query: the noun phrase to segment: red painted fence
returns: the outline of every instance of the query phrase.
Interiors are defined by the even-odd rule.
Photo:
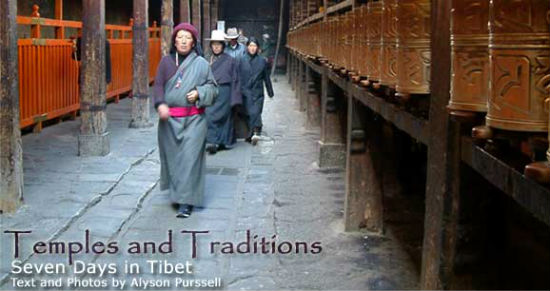
[[[36,125],[40,129],[43,121],[60,117],[69,114],[75,115],[80,107],[78,81],[79,62],[73,60],[73,41],[69,38],[65,38],[65,29],[71,28],[80,31],[82,22],[40,18],[36,5],[32,17],[17,16],[17,21],[20,26],[30,26],[31,38],[18,39],[20,85],[20,128]],[[119,95],[131,91],[132,83],[132,19],[129,26],[113,25],[106,25],[106,33],[111,46],[112,83],[108,85],[106,95],[107,99],[115,98],[118,100]],[[150,29],[149,48],[149,80],[153,80],[155,71],[161,57],[160,46],[160,28],[156,28],[156,21]],[[54,27],[56,39],[49,39],[41,38],[41,31],[42,27]]]

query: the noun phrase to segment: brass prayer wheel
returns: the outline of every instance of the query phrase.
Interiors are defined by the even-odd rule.
[[[359,46],[360,48],[360,31],[359,31],[361,23],[360,21],[361,17],[361,12],[358,7],[358,9],[354,9],[352,13],[353,17],[353,38],[352,40],[353,44],[351,48],[351,66],[350,70],[356,73],[360,72],[359,71],[359,63],[361,59],[359,55],[360,53]]]
[[[350,70],[351,66],[351,54],[353,35],[353,23],[352,14],[353,13],[349,12],[345,14],[344,15],[344,21],[343,25],[344,33],[344,50],[342,51],[343,59],[343,67],[347,69],[348,70]]]
[[[492,0],[490,4],[489,15],[490,42],[489,46],[490,60],[490,83],[488,109],[486,120],[487,125],[499,129],[530,132],[548,132],[548,112],[545,108],[547,104],[550,80],[550,49],[549,26],[550,4],[549,0]]]
[[[456,110],[480,112],[487,112],[487,107],[489,76],[489,53],[488,49],[489,39],[488,19],[489,19],[489,0],[452,0],[451,25],[451,64],[452,68],[451,77],[451,97],[448,108],[452,110]]]
[[[364,5],[359,8],[359,25],[357,29],[359,39],[358,56],[358,72],[359,76],[365,77],[367,74],[367,45],[368,47],[367,38],[367,7],[368,6]]]
[[[337,67],[342,68],[344,65],[344,61],[343,52],[345,48],[345,41],[344,20],[344,16],[341,15],[337,17],[337,26],[336,24],[337,29],[336,30],[338,42],[337,43],[337,51],[335,52],[337,61],[336,63]]]
[[[380,79],[380,60],[381,38],[381,26],[383,6],[382,2],[367,2],[367,44],[368,42],[367,51],[367,77],[369,81],[378,82]]]
[[[337,61],[336,52],[338,48],[338,43],[339,41],[337,32],[338,18],[336,17],[332,20],[331,31],[331,38],[332,46],[331,55],[332,61],[330,62],[334,65],[336,65]]]
[[[430,40],[431,31],[430,22],[431,5],[430,0],[399,0],[397,10],[397,28],[398,40],[397,47],[398,51],[397,60],[397,77],[396,90],[400,95],[419,94],[426,94],[430,93],[430,65],[431,61]]]
[[[394,88],[397,81],[397,17],[396,13],[397,7],[397,0],[383,0],[382,26],[381,36],[380,63],[380,84]]]

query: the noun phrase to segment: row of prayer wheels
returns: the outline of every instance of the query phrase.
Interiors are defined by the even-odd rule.
[[[550,2],[546,0],[452,0],[452,21],[451,36],[452,58],[452,87],[449,108],[453,110],[477,112],[487,112],[486,125],[503,130],[533,132],[548,132],[548,115],[547,104],[550,85],[550,36],[549,32],[550,18]]]
[[[550,78],[550,0],[450,0],[452,8],[451,15],[451,97],[448,107],[451,114],[473,114],[485,116],[486,126],[502,133],[542,134],[549,132]],[[337,68],[342,68],[373,83],[395,89],[398,95],[429,94],[431,53],[430,48],[431,11],[430,0],[380,0],[370,2],[351,11],[294,31],[289,32],[289,44],[293,49],[325,60]],[[550,161],[550,148],[546,154]]]
[[[288,37],[289,46],[295,50],[306,55],[318,57],[324,59],[335,67],[343,69],[374,84],[380,84],[394,89],[399,93],[404,95],[417,94],[429,94],[430,70],[431,55],[430,50],[430,10],[431,6],[430,0],[382,0],[369,2],[342,15],[330,17],[326,20],[289,32]]]
[[[452,0],[451,38],[452,60],[451,99],[448,106],[452,114],[462,115],[470,113],[486,114],[485,118],[486,128],[500,132],[504,136],[520,133],[535,136],[549,132],[550,56],[550,2],[546,0]],[[537,174],[533,175],[540,181],[550,182],[550,173],[547,169],[543,179]],[[547,160],[550,160],[550,148],[547,152]],[[526,174],[532,171],[527,166]]]

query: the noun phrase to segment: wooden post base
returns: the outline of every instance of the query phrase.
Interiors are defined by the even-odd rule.
[[[534,180],[542,184],[550,184],[550,163],[548,162],[536,162],[527,165],[524,170],[524,175],[529,178]]]

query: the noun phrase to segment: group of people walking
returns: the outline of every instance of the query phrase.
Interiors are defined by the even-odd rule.
[[[259,142],[263,123],[261,117],[264,100],[264,84],[269,97],[274,96],[267,60],[259,54],[260,42],[254,37],[247,38],[245,46],[238,42],[239,34],[235,28],[228,29],[227,34],[217,30],[213,31],[209,40],[209,50],[207,54],[203,54],[197,29],[189,23],[182,23],[174,27],[170,54],[162,58],[158,67],[153,88],[154,104],[159,116],[158,137],[161,171],[160,190],[169,190],[172,202],[177,206],[177,217],[190,217],[194,206],[203,206],[205,178],[205,152],[215,153],[219,150],[232,148],[236,140],[234,117],[236,111],[242,112],[248,127],[248,134],[245,140],[255,145]]]

